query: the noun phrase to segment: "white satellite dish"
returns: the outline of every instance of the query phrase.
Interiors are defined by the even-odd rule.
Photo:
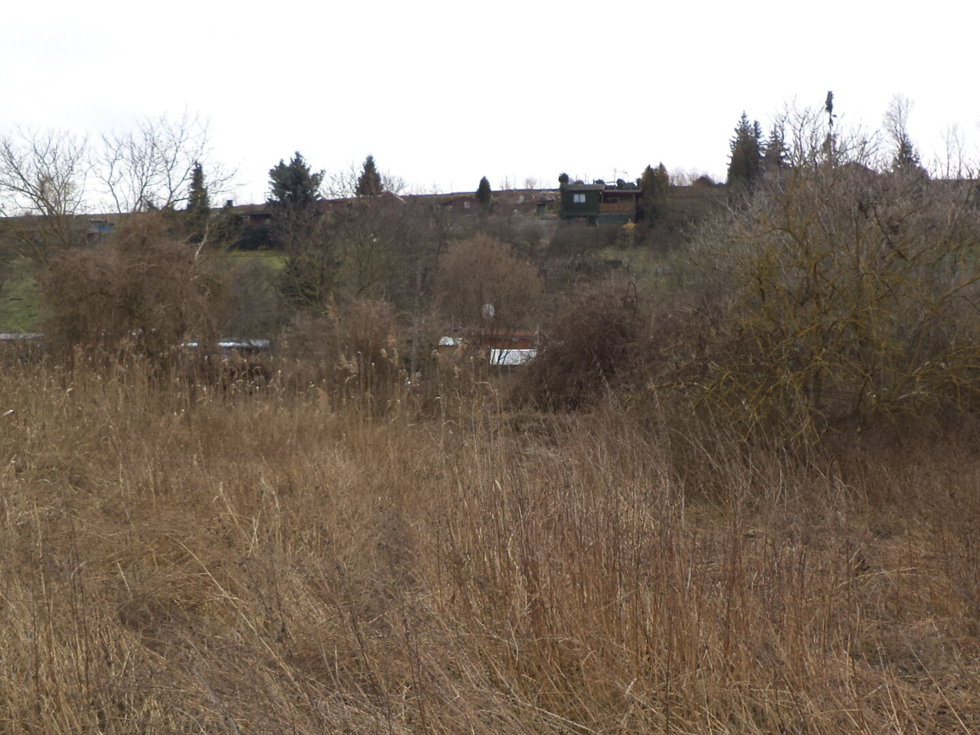
[[[489,321],[493,319],[495,315],[495,308],[492,304],[488,303],[484,304],[481,310],[482,315],[485,320]]]

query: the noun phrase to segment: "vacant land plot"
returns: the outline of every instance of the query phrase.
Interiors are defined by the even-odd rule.
[[[844,435],[804,454],[780,452],[661,414],[637,417],[604,405],[581,417],[505,412],[494,399],[440,399],[432,409],[404,396],[380,419],[319,392],[197,390],[134,368],[5,368],[0,384],[0,732],[455,733],[975,733],[980,727],[980,465],[976,427],[921,427],[913,434]]]

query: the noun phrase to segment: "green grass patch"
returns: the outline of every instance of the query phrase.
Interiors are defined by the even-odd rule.
[[[0,331],[11,332],[29,332],[37,330],[40,318],[40,288],[30,263],[25,258],[15,258],[7,263],[0,278]]]

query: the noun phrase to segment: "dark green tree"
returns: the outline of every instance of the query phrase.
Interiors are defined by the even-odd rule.
[[[319,191],[324,175],[323,171],[313,172],[300,153],[296,152],[288,165],[281,161],[269,171],[270,181],[270,190],[269,205],[307,206],[321,199]]]
[[[477,189],[475,195],[476,200],[482,205],[486,206],[491,202],[492,196],[492,192],[490,184],[487,178],[483,176],[480,181]]]
[[[383,192],[384,188],[381,176],[376,167],[374,159],[372,155],[368,155],[363,165],[362,173],[358,179],[355,191],[357,196],[377,196]]]
[[[199,162],[195,161],[193,165],[186,209],[189,237],[192,242],[199,242],[203,241],[210,212],[210,203],[209,194],[204,177],[203,168]]]
[[[763,147],[763,168],[768,172],[775,171],[789,166],[789,158],[783,127],[778,123],[774,123],[770,131],[770,133]]]
[[[271,238],[275,246],[294,253],[310,247],[319,219],[317,203],[321,198],[319,190],[324,176],[324,171],[313,172],[298,151],[287,165],[281,159],[279,164],[270,170],[270,196],[268,201],[272,214]]]
[[[828,91],[825,101],[824,110],[827,115],[827,133],[824,144],[824,154],[827,160],[832,164],[836,162],[837,158],[837,142],[836,135],[834,131],[834,123],[837,117],[834,111],[834,95],[832,90]]]
[[[727,175],[727,182],[730,186],[734,185],[751,188],[760,177],[763,169],[763,163],[761,139],[762,135],[761,128],[758,122],[750,122],[745,112],[743,112],[730,143],[731,155]]]
[[[559,180],[560,187],[566,185],[569,183],[570,179],[569,175],[564,172],[559,175],[558,181]]]
[[[897,147],[892,160],[892,170],[896,172],[909,173],[919,173],[923,171],[918,153],[914,145],[908,137],[903,137],[897,143]]]
[[[661,162],[655,169],[649,165],[645,168],[639,183],[642,194],[640,205],[640,210],[637,214],[637,218],[651,222],[659,217],[661,209],[667,198],[669,192],[670,180],[666,167]]]

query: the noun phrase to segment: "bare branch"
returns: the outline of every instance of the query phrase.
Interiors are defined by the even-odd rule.
[[[23,221],[12,224],[7,228],[14,237],[21,252],[41,262],[46,262],[51,249],[69,247],[81,239],[81,229],[77,216],[84,210],[85,180],[89,168],[86,156],[86,142],[63,131],[42,131],[19,130],[15,136],[0,138],[0,211],[9,216],[28,217]]]
[[[218,197],[233,176],[211,162],[211,148],[208,135],[208,124],[185,113],[175,120],[165,116],[141,119],[131,131],[111,132],[102,136],[102,147],[98,176],[113,207],[119,213],[175,208],[186,201],[194,164],[199,161],[204,167],[211,192]]]

